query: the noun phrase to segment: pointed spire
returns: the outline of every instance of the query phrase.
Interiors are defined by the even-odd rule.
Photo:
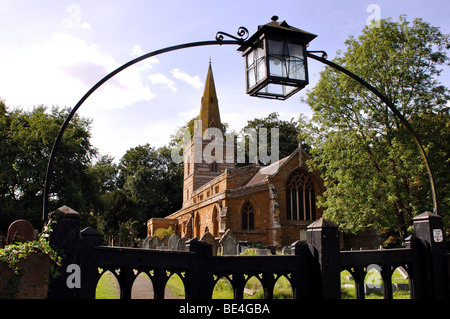
[[[210,127],[216,127],[222,130],[222,124],[220,118],[220,113],[219,109],[218,102],[214,80],[211,64],[211,59],[209,62],[209,66],[204,88],[199,118],[202,122],[202,135],[206,129]]]

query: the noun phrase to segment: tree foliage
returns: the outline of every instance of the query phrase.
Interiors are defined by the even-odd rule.
[[[341,229],[351,232],[366,228],[374,228],[395,231],[403,238],[407,235],[414,216],[424,211],[432,209],[429,184],[424,165],[417,148],[405,128],[390,110],[374,95],[354,80],[328,67],[321,74],[319,83],[308,93],[307,102],[314,111],[313,122],[305,136],[314,147],[312,167],[321,170],[325,181],[326,191],[319,204],[327,208],[324,216],[338,223]],[[448,138],[449,110],[447,103],[450,98],[449,90],[438,81],[443,66],[448,66],[449,59],[446,53],[450,46],[449,36],[419,18],[409,23],[404,15],[396,23],[390,19],[380,20],[380,27],[366,26],[358,38],[352,36],[345,42],[346,50],[333,60],[370,83],[391,100],[418,134],[430,158],[439,192],[440,214],[448,210],[449,151],[450,143]]]
[[[256,150],[258,155],[260,147],[267,147],[267,155],[272,154],[272,147],[271,143],[272,139],[272,129],[278,129],[278,150],[279,154],[278,158],[281,159],[289,155],[296,150],[299,144],[298,136],[300,132],[300,129],[297,121],[292,118],[290,121],[280,120],[278,112],[273,112],[264,118],[257,118],[247,121],[247,125],[240,131],[240,137],[245,141],[244,148],[245,146],[246,163],[240,164],[241,165],[248,165],[251,161],[249,158],[250,153],[249,149],[250,139],[254,139],[258,141]],[[267,145],[262,145],[260,142],[261,129],[267,129]],[[242,147],[242,145],[238,143],[237,147]],[[267,165],[271,163],[261,163]]]
[[[19,217],[29,220],[36,228],[41,227],[43,190],[44,181],[48,158],[56,135],[70,110],[54,107],[50,110],[44,106],[38,106],[29,111],[18,109],[9,110],[4,103],[0,100],[0,136],[1,140],[0,153],[0,223],[2,231],[6,231],[10,223]],[[55,209],[61,205],[76,206],[83,210],[87,210],[91,197],[90,189],[91,185],[87,167],[97,150],[89,143],[90,133],[90,120],[75,116],[62,139],[58,153],[55,159],[50,189],[50,208]]]

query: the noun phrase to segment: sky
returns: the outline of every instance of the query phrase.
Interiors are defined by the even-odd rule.
[[[245,26],[252,35],[259,25],[268,23],[273,15],[293,26],[317,35],[307,49],[327,51],[330,60],[335,57],[338,50],[345,50],[344,42],[350,35],[357,36],[371,19],[392,17],[396,22],[401,14],[406,14],[409,21],[419,17],[437,27],[444,33],[450,33],[450,0],[417,1],[373,0],[319,0],[311,1],[295,0],[259,1],[247,0],[208,1],[202,0],[179,1],[131,0],[124,1],[110,0],[57,0],[0,0],[0,96],[8,107],[29,110],[38,105],[73,107],[89,89],[110,72],[138,56],[170,46],[192,42],[214,40],[216,33],[221,31],[234,35],[240,26]],[[92,119],[91,141],[102,156],[108,154],[119,160],[128,149],[148,143],[155,147],[167,145],[171,135],[198,113],[209,62],[211,58],[222,121],[228,123],[230,129],[238,131],[246,125],[248,120],[265,117],[272,112],[278,112],[282,120],[297,119],[300,114],[311,116],[311,109],[301,100],[317,81],[324,66],[316,61],[309,59],[310,86],[285,101],[264,100],[246,95],[244,61],[236,46],[223,45],[191,48],[163,54],[143,61],[116,75],[88,98],[78,111],[79,115]],[[450,87],[450,71],[445,69],[441,82]]]

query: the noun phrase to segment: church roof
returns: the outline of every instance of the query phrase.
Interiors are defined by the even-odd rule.
[[[268,176],[272,176],[278,173],[283,166],[292,158],[298,154],[298,152],[302,152],[302,155],[305,154],[308,156],[302,149],[301,147],[298,147],[292,154],[268,166],[262,167],[249,181],[245,186],[249,186],[257,184],[262,183],[265,181]]]
[[[261,168],[249,181],[245,186],[248,186],[257,184],[261,183],[265,181],[267,176],[276,174],[278,172],[279,168],[290,156],[288,156],[268,166],[264,167]]]

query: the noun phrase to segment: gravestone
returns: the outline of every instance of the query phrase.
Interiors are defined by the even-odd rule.
[[[156,249],[161,245],[161,241],[158,236],[154,236],[149,240],[148,244],[148,248],[151,249]]]
[[[217,255],[217,250],[218,246],[217,242],[212,234],[208,231],[202,236],[200,240],[204,242],[208,243],[212,245],[212,253],[213,255]]]
[[[32,224],[25,220],[16,220],[9,226],[7,236],[7,244],[12,244],[15,242],[23,242],[32,241],[34,237],[34,230]]]
[[[266,255],[271,255],[271,253],[269,249],[256,248],[254,249],[257,256],[258,255],[263,256]]]
[[[182,251],[188,251],[188,249],[186,247],[186,242],[188,239],[187,237],[183,237],[179,239],[177,245],[177,250]]]
[[[251,248],[251,242],[249,241],[239,241],[239,253],[243,253],[249,249]]]
[[[175,234],[173,234],[169,237],[168,244],[168,248],[171,250],[177,250],[178,248],[178,242],[180,238]]]
[[[282,248],[282,254],[285,255],[290,255],[291,253],[291,246],[286,246]]]
[[[168,249],[168,243],[170,236],[171,235],[167,235],[163,237],[161,245],[163,248]]]
[[[149,243],[152,238],[151,236],[147,236],[144,240],[142,246],[142,248],[147,249],[149,249]]]
[[[222,255],[237,255],[238,253],[238,246],[239,242],[238,241],[234,235],[231,229],[228,229],[219,241],[220,244],[222,248]]]

